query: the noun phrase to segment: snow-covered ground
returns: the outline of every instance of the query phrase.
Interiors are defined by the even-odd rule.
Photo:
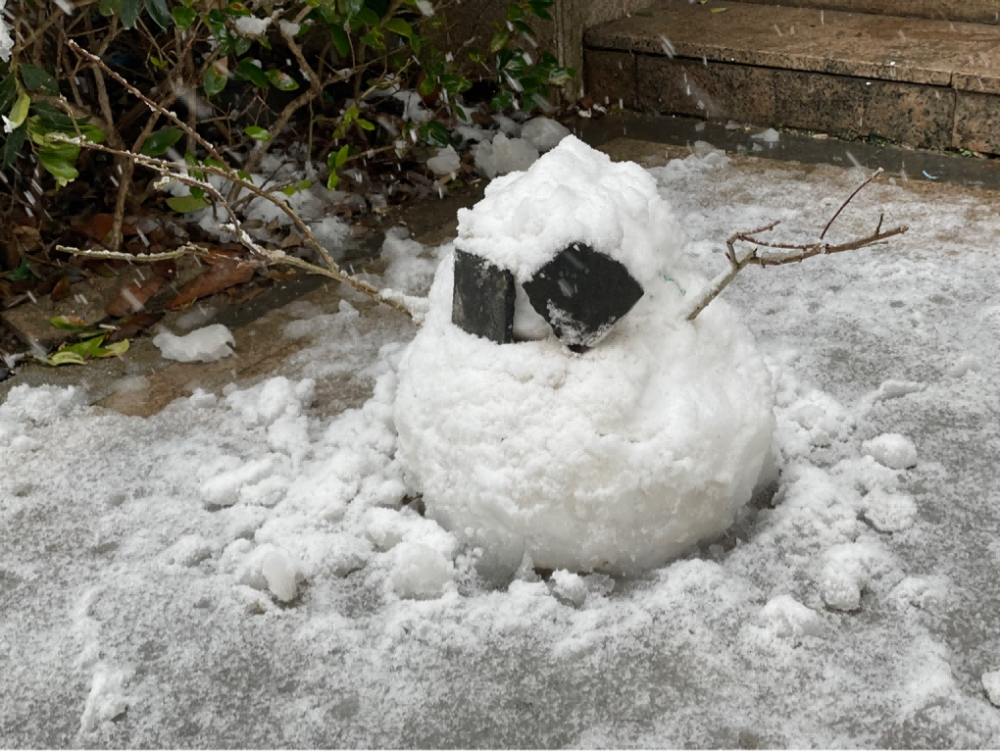
[[[1000,695],[1000,540],[998,349],[1000,260],[995,249],[1000,227],[993,197],[936,186],[912,193],[902,180],[864,190],[834,226],[832,241],[868,234],[885,211],[885,227],[907,222],[912,230],[889,247],[809,260],[794,268],[746,270],[725,293],[756,335],[777,383],[777,492],[760,496],[723,538],[633,580],[555,572],[547,581],[524,569],[498,587],[479,578],[477,555],[403,502],[407,487],[394,454],[395,367],[414,329],[361,315],[346,302],[336,315],[315,316],[305,305],[285,334],[311,340],[271,381],[218,396],[199,392],[146,420],[86,407],[84,395],[69,390],[16,388],[0,408],[0,734],[4,746],[829,746],[995,746],[1000,744]],[[707,277],[721,269],[725,237],[781,218],[783,239],[811,240],[863,176],[859,171],[755,163],[705,151],[652,171],[688,235],[687,249]],[[311,399],[319,381],[347,373],[374,395],[360,408],[334,415]],[[414,271],[413,244],[392,240],[397,288]]]

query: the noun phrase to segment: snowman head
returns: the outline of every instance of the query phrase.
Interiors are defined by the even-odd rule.
[[[459,236],[456,242],[452,321],[463,329],[501,344],[515,341],[515,320],[524,314],[540,316],[555,335],[572,350],[580,352],[596,345],[641,299],[649,282],[659,277],[680,254],[681,236],[668,205],[658,194],[654,177],[634,163],[613,163],[608,156],[569,136],[525,171],[498,178],[487,187],[485,198],[472,209],[459,211]]]

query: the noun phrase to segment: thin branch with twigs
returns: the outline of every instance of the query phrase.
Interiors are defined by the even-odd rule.
[[[750,231],[734,233],[726,242],[726,256],[731,268],[721,274],[710,284],[709,288],[695,304],[686,317],[688,321],[693,321],[733,280],[748,265],[757,265],[761,267],[786,265],[801,262],[814,256],[834,254],[882,244],[890,238],[901,235],[908,231],[908,226],[901,225],[882,232],[883,214],[879,216],[878,224],[874,232],[867,236],[839,244],[824,243],[822,239],[834,221],[861,190],[876,179],[883,172],[879,169],[861,184],[838,209],[824,228],[819,241],[805,244],[790,244],[769,242],[756,236],[772,230],[781,222],[775,221]],[[740,241],[754,245],[742,258],[738,258],[735,245]],[[777,254],[761,255],[760,248],[785,251],[798,251],[790,254]]]

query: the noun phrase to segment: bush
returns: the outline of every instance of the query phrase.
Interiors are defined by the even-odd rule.
[[[125,205],[130,195],[133,164],[121,151],[185,161],[194,169],[208,167],[228,172],[235,163],[244,180],[275,142],[291,137],[305,144],[305,159],[326,164],[326,185],[334,189],[350,160],[400,152],[416,141],[439,147],[454,142],[453,127],[468,119],[476,97],[495,111],[545,107],[550,88],[565,83],[572,74],[549,53],[534,54],[531,20],[548,19],[553,0],[517,0],[508,6],[506,24],[498,24],[487,49],[440,50],[435,41],[447,26],[447,3],[424,0],[267,0],[245,3],[235,0],[24,0],[8,16],[15,42],[8,60],[0,63],[0,112],[5,126],[0,150],[0,174],[32,173],[25,159],[37,158],[38,172],[63,188],[86,170],[92,182],[112,181],[120,185],[115,198],[116,229],[108,243],[117,248]],[[170,208],[183,212],[206,207],[208,198],[196,185],[187,196],[175,196]],[[85,143],[104,143],[120,155],[80,152]],[[104,71],[73,50],[72,41],[102,60]],[[185,127],[167,121],[160,110],[175,111]],[[493,83],[482,87],[472,77],[483,74]],[[286,193],[302,187],[298,184],[280,186]]]

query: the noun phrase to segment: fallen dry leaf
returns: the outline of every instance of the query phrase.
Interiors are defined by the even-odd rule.
[[[63,275],[56,283],[50,294],[50,298],[53,302],[57,302],[67,297],[70,293],[71,282],[68,275]]]
[[[166,315],[162,312],[144,312],[130,316],[119,321],[115,330],[110,333],[105,341],[105,344],[115,343],[127,339],[132,339],[142,332],[159,322]]]
[[[223,291],[237,284],[245,283],[253,277],[255,265],[241,261],[222,258],[210,260],[212,265],[207,269],[183,285],[178,291],[178,295],[166,306],[171,310],[178,310],[188,307],[197,300]]]
[[[136,280],[126,284],[106,304],[106,311],[110,317],[121,317],[136,313],[144,308],[146,303],[163,285],[168,280],[163,276],[156,274],[144,281]]]
[[[97,213],[88,219],[74,225],[74,229],[82,234],[93,239],[103,242],[112,229],[114,218],[112,214],[106,213]],[[122,235],[135,235],[136,231],[134,227],[126,223],[122,223]]]

